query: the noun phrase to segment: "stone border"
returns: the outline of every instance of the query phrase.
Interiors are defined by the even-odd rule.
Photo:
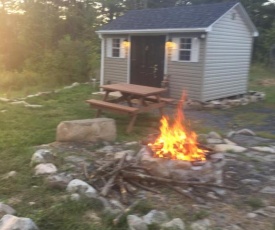
[[[185,108],[190,109],[200,110],[205,109],[227,109],[238,106],[242,105],[246,105],[254,102],[263,101],[267,95],[263,92],[249,91],[249,92],[245,94],[218,99],[205,102],[201,102],[197,100],[188,99],[185,104]]]

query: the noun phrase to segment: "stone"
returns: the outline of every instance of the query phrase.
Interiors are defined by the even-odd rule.
[[[269,206],[262,208],[255,211],[254,213],[263,215],[264,216],[275,218],[275,206]]]
[[[208,230],[211,225],[211,223],[209,219],[202,219],[204,220],[199,220],[195,222],[193,222],[190,226],[191,230]]]
[[[275,186],[267,186],[265,187],[261,190],[260,191],[261,193],[270,194],[275,194]]]
[[[113,153],[114,149],[115,150],[114,146],[109,145],[107,146],[103,146],[105,147],[96,150],[96,152],[101,153],[106,153],[104,154]]]
[[[256,135],[252,130],[248,129],[242,129],[237,131],[236,130],[236,134],[239,134],[251,136],[256,136]]]
[[[167,164],[168,160],[164,158],[154,158],[150,156],[146,155],[143,155],[141,159],[141,165],[148,169],[153,176],[157,176],[167,178],[171,177],[170,176],[170,172],[167,166]]]
[[[271,147],[260,146],[256,146],[251,148],[257,151],[265,152],[270,153],[275,153],[275,149]]]
[[[125,143],[125,146],[132,146],[140,144],[136,141],[131,141],[133,142],[129,142]]]
[[[219,144],[214,146],[214,150],[217,152],[226,152],[228,151],[237,153],[241,153],[247,150],[246,148],[239,146],[235,145],[223,144]]]
[[[97,196],[97,192],[92,186],[87,183],[83,181],[78,179],[75,179],[71,181],[70,182],[67,186],[66,191],[72,193],[79,193],[86,196],[86,197],[90,198],[95,197]]]
[[[5,180],[7,179],[16,177],[17,173],[16,171],[11,171],[7,173],[2,176],[2,179]]]
[[[222,144],[223,142],[223,140],[215,138],[209,138],[206,140],[208,144]]]
[[[0,230],[38,230],[38,228],[34,222],[30,219],[29,218],[17,217],[12,215],[6,214],[0,221]]]
[[[145,222],[139,217],[135,215],[128,215],[127,217],[127,221],[129,228],[129,230],[148,230],[148,228]]]
[[[228,137],[226,138],[230,138],[236,134],[236,132],[234,131],[229,131],[226,136]]]
[[[61,190],[65,189],[71,180],[73,179],[71,175],[65,173],[61,173],[56,175],[51,175],[45,178],[45,181],[48,187],[56,189],[61,189]]]
[[[117,135],[116,130],[115,120],[108,118],[97,118],[93,119],[79,120],[65,121],[61,122],[57,127],[56,140],[62,142],[86,142],[109,141],[115,141]]]
[[[144,216],[143,217],[144,222],[149,225],[153,224],[157,224],[159,225],[169,221],[167,214],[165,212],[156,210],[151,210],[149,213]]]
[[[73,82],[75,83],[72,83],[72,85],[63,87],[63,89],[70,89],[80,85],[81,84],[77,82]]]
[[[44,163],[42,164],[38,164],[35,168],[35,175],[42,175],[49,174],[53,174],[57,172],[57,169],[55,165],[51,163]]]
[[[237,144],[233,142],[228,139],[224,138],[226,139],[223,139],[224,143],[226,144],[233,145],[237,145]]]
[[[5,98],[1,97],[0,98],[0,102],[10,102],[10,99]]]
[[[32,104],[28,104],[24,106],[27,108],[41,108],[44,106],[42,105],[36,105]]]
[[[252,219],[256,218],[258,215],[255,213],[248,213],[246,216],[247,218]]]
[[[16,211],[11,207],[10,206],[3,203],[0,203],[0,218],[5,215],[8,214],[12,215],[16,213]]]
[[[102,220],[101,219],[95,212],[88,210],[90,211],[88,211],[84,214],[84,218],[92,222],[94,226],[95,225],[101,225]]]
[[[12,105],[23,105],[24,106],[29,105],[27,102],[23,101],[17,101],[9,103]]]
[[[261,181],[260,181],[256,179],[245,179],[241,180],[242,183],[246,185],[251,185],[255,186],[261,184]]]
[[[120,159],[124,157],[126,153],[127,155],[126,160],[129,161],[135,153],[135,151],[131,150],[123,150],[125,151],[116,152],[114,155],[114,159]]]
[[[213,131],[208,134],[208,138],[218,139],[222,139],[221,135],[216,132]]]
[[[43,163],[51,163],[53,162],[55,158],[51,151],[47,149],[40,149],[36,151],[32,156],[31,161],[31,165],[33,165]]]
[[[165,223],[161,225],[161,230],[183,230],[185,229],[185,225],[183,221],[179,218],[176,218],[174,219],[169,222]]]
[[[70,200],[75,201],[79,201],[81,197],[80,196],[78,193],[73,193],[72,195],[71,193]]]

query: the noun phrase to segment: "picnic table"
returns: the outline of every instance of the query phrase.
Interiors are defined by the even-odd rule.
[[[93,108],[97,109],[96,117],[100,116],[102,110],[109,110],[115,112],[124,114],[128,114],[131,118],[129,123],[127,127],[127,133],[131,132],[137,117],[139,113],[147,112],[158,108],[162,116],[163,112],[163,108],[169,103],[173,102],[175,99],[161,97],[161,93],[165,92],[167,89],[139,85],[123,83],[118,83],[116,84],[102,85],[101,87],[105,92],[103,100],[91,99],[86,101]],[[110,98],[110,92],[120,92],[121,96],[115,99]],[[118,104],[122,102],[124,104]]]

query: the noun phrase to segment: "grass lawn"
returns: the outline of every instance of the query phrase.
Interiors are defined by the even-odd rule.
[[[109,216],[105,216],[103,226],[99,227],[88,222],[83,218],[84,213],[89,209],[93,209],[98,212],[99,207],[90,201],[74,202],[62,199],[66,193],[61,191],[51,190],[45,187],[41,178],[33,177],[32,169],[29,164],[31,156],[34,152],[33,146],[49,143],[55,141],[55,131],[59,122],[66,120],[85,119],[94,117],[94,112],[84,101],[92,97],[92,86],[84,84],[69,90],[64,90],[59,93],[46,95],[34,98],[30,98],[26,101],[31,104],[40,104],[44,107],[34,109],[28,108],[18,105],[11,105],[0,101],[0,176],[10,171],[17,171],[18,175],[14,178],[7,180],[0,179],[1,184],[0,189],[0,202],[4,202],[10,205],[17,210],[17,216],[27,217],[32,218],[41,230],[88,230],[115,229],[117,228],[111,227]],[[130,141],[137,140],[156,130],[158,126],[159,118],[154,116],[144,115],[139,116],[133,132],[129,136],[124,133],[129,120],[127,116],[117,116],[109,114],[108,116],[116,119],[118,130],[118,141],[126,140]],[[267,79],[275,79],[275,75],[273,71],[268,71],[259,66],[253,66],[251,76],[251,89],[265,91],[267,94],[267,99],[263,104],[264,107],[271,108],[275,108],[275,96],[274,85],[262,85],[262,80]],[[247,120],[247,116],[239,115],[238,119]],[[145,203],[140,209],[148,210]],[[205,126],[196,131],[208,130]],[[128,229],[124,226],[121,226],[116,229]],[[260,120],[262,118],[254,118],[254,122]],[[31,206],[28,202],[36,202]],[[16,92],[12,95],[18,95],[21,93]]]

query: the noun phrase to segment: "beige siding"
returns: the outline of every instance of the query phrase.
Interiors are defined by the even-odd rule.
[[[127,38],[127,36],[107,36],[109,37],[105,37],[104,48],[105,46],[104,61],[104,69],[103,67],[104,74],[103,84],[112,83],[112,84],[122,82],[127,82],[128,74],[128,66],[127,68],[128,62],[128,54],[126,54],[125,58],[113,58],[107,57],[107,45],[106,38],[113,37],[123,38]]]
[[[169,91],[170,97],[178,99],[180,98],[183,91],[187,92],[187,96],[192,99],[201,100],[202,81],[203,73],[203,68],[205,49],[205,39],[199,39],[200,43],[199,60],[198,62],[187,62],[171,61],[171,52],[168,52],[167,69],[167,74],[170,75],[169,87]],[[200,37],[200,34],[192,34],[188,33],[190,34],[173,35],[179,37]]]
[[[240,94],[245,93],[247,90],[248,73],[250,64],[250,59],[253,39],[250,31],[236,8],[226,13],[222,18],[213,25],[212,31],[208,33],[207,40],[207,46],[205,64],[204,72],[203,95],[202,100],[205,101]],[[232,19],[232,14],[235,14],[235,19]]]

